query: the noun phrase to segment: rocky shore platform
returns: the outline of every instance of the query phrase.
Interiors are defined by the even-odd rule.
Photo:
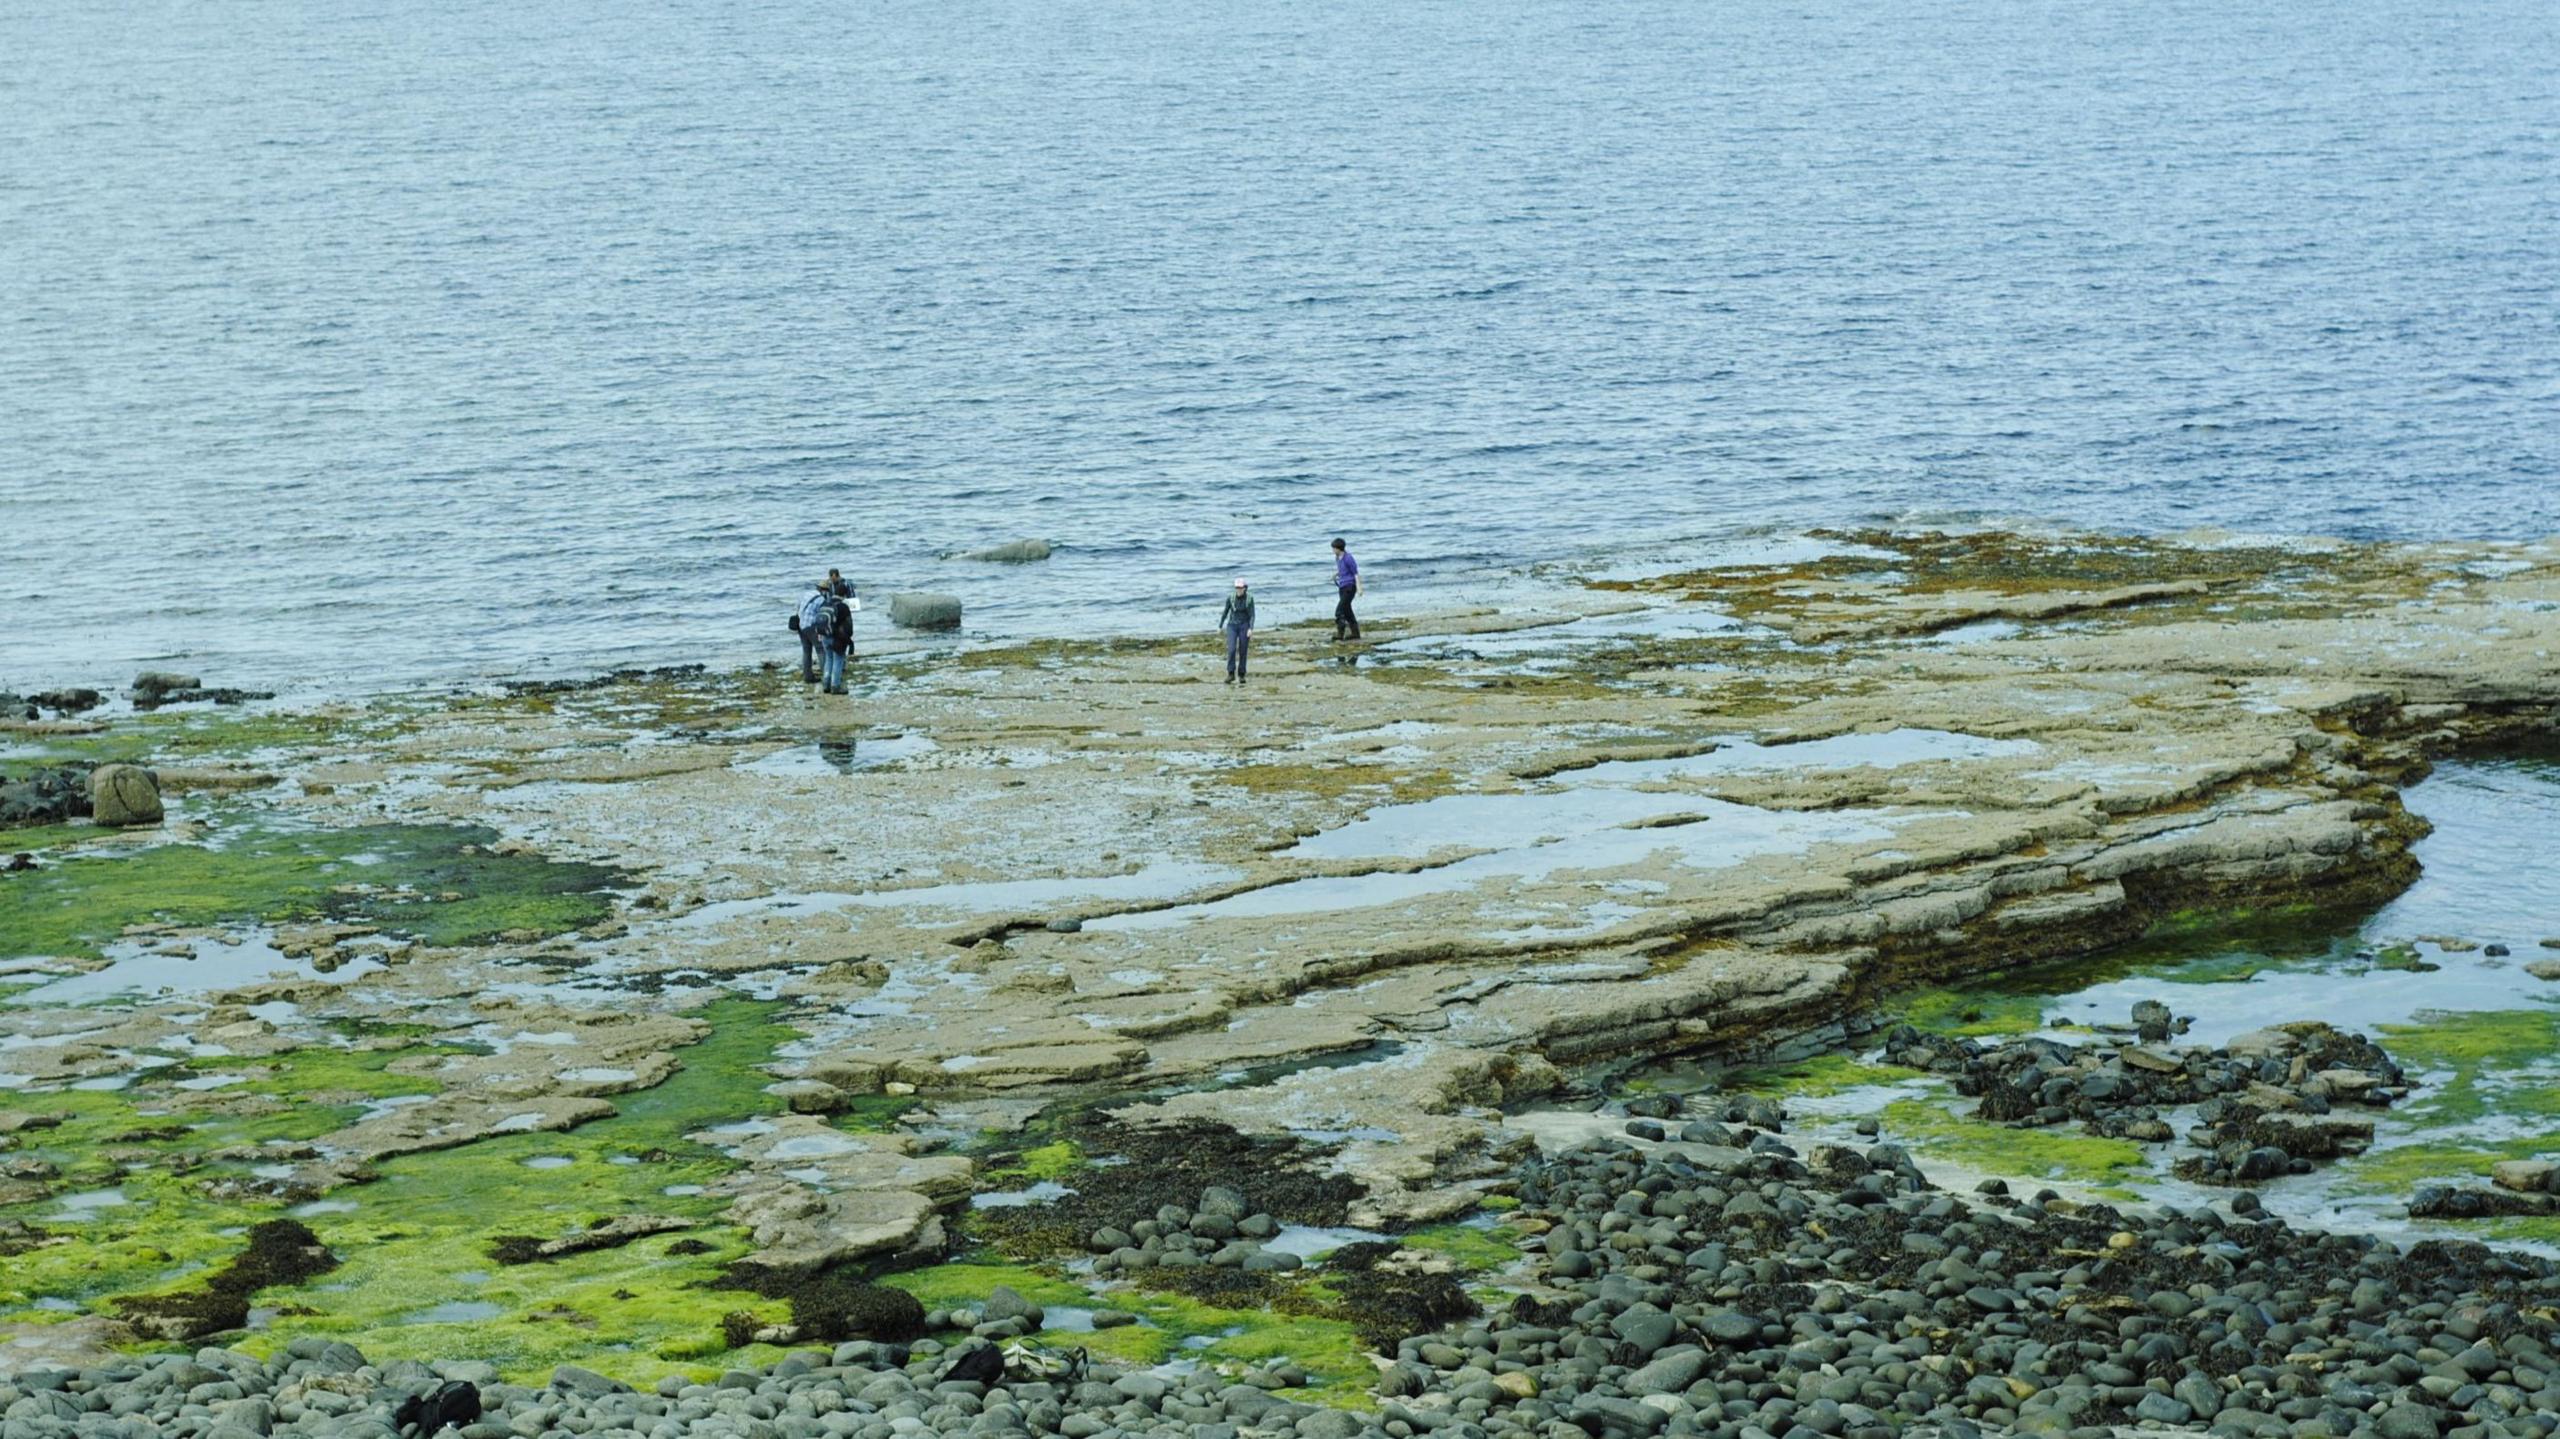
[[[1613,1065],[1672,1054],[1787,1060],[1888,1041],[1999,1119],[2146,1139],[2210,1102],[2191,1177],[2221,1193],[2355,1148],[2355,1117],[2414,1083],[2385,1057],[2296,1035],[2285,1054],[2179,1056],[2164,1034],[2087,1054],[1892,1032],[1897,997],[2244,910],[2371,907],[2409,884],[2424,826],[2399,795],[2440,759],[2549,742],[2560,693],[2560,546],[2396,546],[1872,531],[1577,582],[1505,609],[1380,618],[1364,645],[1335,645],[1320,620],[1265,632],[1250,685],[1226,688],[1209,638],[1033,644],[866,661],[848,698],[816,696],[787,673],[672,671],[307,707],[187,684],[0,719],[0,766],[37,822],[0,832],[0,1054],[0,1370],[19,1374],[0,1433],[363,1432],[454,1364],[487,1401],[463,1433],[1365,1432],[1829,1434],[2144,1424],[2249,1433],[2540,1433],[2549,1270],[2534,1256],[2311,1233],[2232,1201],[2137,1213],[2088,1195],[1944,1194],[1894,1149],[1797,1152],[1742,1110],[1669,1111],[1599,1150],[1562,1135]],[[210,1290],[258,1224],[305,1224],[331,1268]],[[107,827],[64,798],[109,765],[148,773],[166,814]],[[917,1333],[847,1332],[851,1283],[913,1297]],[[939,1377],[977,1343],[1025,1346],[1000,1383]],[[1049,1317],[984,1316],[998,1285]]]

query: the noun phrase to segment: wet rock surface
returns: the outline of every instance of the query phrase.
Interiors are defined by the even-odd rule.
[[[222,706],[233,706],[276,698],[274,693],[233,687],[207,687],[201,678],[193,675],[161,671],[145,671],[135,677],[129,696],[136,710],[147,711],[169,705],[206,702]]]
[[[190,711],[11,724],[12,752],[215,773],[148,842],[75,834],[10,884],[28,987],[60,993],[0,1016],[17,1103],[119,1112],[66,1153],[35,1135],[1,1178],[15,1218],[52,1236],[27,1262],[60,1273],[65,1203],[99,1198],[79,1237],[121,1257],[114,1282],[57,1285],[93,1309],[173,1283],[148,1226],[182,1199],[202,1235],[317,1200],[313,1227],[418,1247],[401,1181],[428,1166],[503,1167],[509,1195],[550,1182],[491,1153],[583,1149],[579,1164],[690,1165],[680,1184],[627,1181],[582,1213],[523,1212],[447,1246],[483,1266],[492,1238],[571,1239],[597,1220],[682,1216],[699,1230],[631,1247],[691,1283],[752,1257],[778,1282],[935,1258],[993,1220],[961,1215],[985,1146],[1069,1103],[1151,1125],[1214,1122],[1324,1148],[1333,1195],[1265,1171],[1169,1169],[1154,1189],[1085,1174],[1053,1257],[1091,1263],[1099,1231],[1157,1223],[1157,1263],[1122,1269],[1227,1286],[1289,1278],[1247,1222],[1340,1219],[1385,1232],[1462,1213],[1517,1179],[1520,1107],[1594,1061],[1671,1051],[1809,1054],[1860,1035],[1856,1015],[1879,994],[2101,947],[2196,908],[2373,902],[2407,882],[2422,825],[2396,795],[2434,759],[2549,731],[2560,682],[2534,655],[2560,645],[2560,552],[2534,547],[2269,547],[1873,534],[1822,538],[1815,558],[1606,583],[1506,610],[1381,617],[1356,663],[1274,616],[1249,704],[1222,690],[1200,636],[912,652],[866,664],[859,705],[811,706],[785,676],[675,668],[299,711]],[[2145,1011],[2099,1063],[2032,1052],[1980,1080],[2037,1124],[2205,1131],[2232,1178],[2351,1149],[2390,1075],[2255,1077],[2292,1100],[2218,1088],[2235,1056],[2192,1059],[2174,1020]],[[1749,1113],[1672,1108],[1629,1114],[1636,1142],[1761,1151],[1785,1140]],[[653,1356],[665,1331],[605,1314],[593,1353]],[[506,1270],[510,1285],[552,1285],[576,1257]],[[294,1293],[337,1322],[365,1297]],[[1212,1187],[1245,1195],[1245,1214],[1201,1216]],[[772,1044],[685,1018],[719,1012]],[[2064,1072],[2107,1093],[2043,1093]]]
[[[1991,1192],[1965,1199],[1933,1191],[1898,1149],[1791,1151],[1669,1146],[1649,1151],[1602,1143],[1536,1168],[1520,1185],[1528,1216],[1553,1223],[1543,1239],[1553,1299],[1526,1294],[1437,1376],[1517,1364],[1532,1376],[1536,1400],[1485,1400],[1487,1432],[1538,1431],[1558,1417],[1591,1433],[1898,1434],[1917,1424],[2069,1434],[2148,1422],[2226,1434],[2449,1432],[2547,1434],[2556,1422],[2542,1392],[2560,1377],[2551,1310],[2560,1274],[2549,1261],[2463,1244],[2424,1243],[2408,1249],[2209,1210],[2130,1211]]]
[[[26,769],[0,778],[0,828],[56,824],[89,815],[91,809],[90,788],[91,766],[71,765]]]

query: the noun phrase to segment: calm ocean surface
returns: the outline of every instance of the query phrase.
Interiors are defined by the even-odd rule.
[[[1530,564],[1753,529],[1926,515],[2383,536],[2538,535],[2560,530],[2560,15],[2552,0],[1785,3],[916,3],[0,0],[0,686],[123,679],[137,659],[175,654],[216,681],[354,686],[783,652],[782,617],[814,569],[839,562],[869,590],[948,588],[988,634],[1208,625],[1227,575],[1255,576],[1270,618],[1329,609],[1326,538],[1345,532],[1378,579],[1373,609],[1501,589]],[[951,564],[939,554],[1030,535],[1066,548],[1027,570]]]

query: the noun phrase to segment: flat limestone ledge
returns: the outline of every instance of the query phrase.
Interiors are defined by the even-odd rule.
[[[954,649],[858,666],[852,696],[813,697],[788,674],[663,678],[409,710],[395,726],[316,725],[301,752],[254,762],[280,782],[230,797],[320,826],[395,818],[481,824],[549,853],[611,859],[639,877],[611,924],[552,942],[422,957],[328,990],[330,1012],[349,1016],[572,973],[634,986],[775,974],[800,1042],[774,1077],[1020,1107],[1150,1096],[1250,1127],[1337,1133],[1381,1205],[1433,1212],[1506,1152],[1492,1109],[1567,1065],[1632,1053],[1753,1046],[1824,1028],[1895,986],[2092,949],[2193,903],[2367,902],[2406,882],[2419,826],[2396,796],[2436,756],[2551,733],[2560,677],[2560,546],[2248,547],[2084,537],[1858,535],[1835,563],[1724,567],[1467,615],[1375,617],[1376,644],[1335,647],[1321,627],[1267,631],[1249,693],[1223,687],[1210,637]],[[738,1211],[779,1263],[814,1263],[930,1245],[929,1219],[966,1190],[967,1161],[872,1147],[742,1163]],[[401,1152],[588,1117],[683,1062],[686,1036],[546,1022],[594,1053],[438,1070],[443,1095],[351,1138],[367,1153]],[[185,1020],[29,1011],[4,1017],[16,1071],[99,1078]],[[1309,1058],[1375,1049],[1379,1064],[1293,1070]],[[1208,1092],[1234,1069],[1270,1076]],[[828,1168],[824,1193],[788,1173]]]

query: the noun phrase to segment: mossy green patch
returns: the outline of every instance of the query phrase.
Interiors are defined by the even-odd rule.
[[[2498,1011],[2454,1013],[2422,1010],[2409,1024],[2380,1026],[2386,1048],[2406,1066],[2462,1072],[2484,1069],[2509,1070],[2560,1059],[2560,1009],[2539,1008]]]
[[[1461,1224],[1444,1224],[1416,1230],[1399,1236],[1398,1242],[1407,1247],[1444,1255],[1466,1269],[1477,1271],[1500,1269],[1518,1260],[1523,1253],[1500,1228]]]
[[[1029,1301],[1042,1305],[1094,1306],[1102,1303],[1087,1289],[1045,1270],[1007,1263],[974,1261],[942,1264],[886,1276],[880,1282],[912,1294],[930,1310],[981,1306],[996,1286],[1010,1287]]]
[[[1293,1397],[1319,1402],[1350,1405],[1365,1400],[1378,1372],[1354,1326],[1346,1321],[1266,1309],[1234,1309],[1162,1292],[1113,1294],[1117,1306],[1141,1316],[1163,1338],[1159,1352],[1168,1356],[1176,1351],[1207,1363],[1232,1362],[1256,1366],[1292,1361],[1308,1372],[1311,1386]],[[1206,1343],[1184,1344],[1194,1338]]]
[[[40,853],[112,835],[115,831],[87,823],[65,823],[14,828],[0,828],[0,854]],[[0,876],[0,885],[9,884],[16,876]]]
[[[2045,1001],[2040,995],[1998,992],[1982,988],[1925,990],[1910,996],[1900,1003],[1903,1018],[1919,1028],[1954,1035],[1980,1037],[2029,1033],[2040,1027]]]
[[[2499,1160],[2548,1157],[2552,1134],[2560,1131],[2560,1010],[2534,1009],[2481,1012],[2421,1012],[2411,1023],[2380,1026],[2383,1045],[2421,1083],[2416,1093],[2383,1121],[2384,1143],[2342,1163],[2341,1183],[2362,1192],[2403,1195],[2424,1182],[2480,1182]]]
[[[108,729],[90,734],[40,737],[29,752],[47,760],[99,763],[190,764],[261,757],[286,758],[380,740],[397,733],[409,723],[411,705],[388,701],[361,708],[341,706],[312,710],[225,707],[207,711],[172,710],[116,718]]]
[[[326,918],[367,924],[433,945],[468,945],[519,930],[547,936],[597,922],[612,912],[608,888],[625,877],[606,866],[549,860],[530,853],[496,853],[494,831],[466,826],[387,824],[323,830],[281,830],[258,824],[214,825],[207,843],[168,843],[122,852],[89,854],[8,880],[10,904],[0,910],[0,957],[101,955],[101,947],[136,925],[157,922],[189,927]]]
[[[1971,1171],[2009,1179],[2042,1179],[2103,1186],[2141,1171],[2145,1161],[2143,1147],[2134,1142],[2042,1129],[2011,1128],[1959,1115],[1938,1101],[1914,1099],[1890,1104],[1882,1114],[1886,1138],[1909,1147],[1925,1161],[1933,1156]]]
[[[1083,1166],[1084,1159],[1081,1149],[1072,1141],[1061,1140],[1019,1152],[1001,1164],[984,1172],[982,1188],[1001,1189],[1063,1179]]]
[[[911,1096],[861,1095],[852,1097],[847,1106],[833,1115],[831,1122],[837,1127],[856,1132],[883,1132],[895,1126],[901,1118],[923,1106],[924,1101]]]
[[[1352,1325],[1335,1319],[1269,1309],[1233,1308],[1162,1290],[1091,1289],[1046,1268],[972,1259],[887,1275],[881,1282],[910,1292],[930,1310],[981,1306],[995,1287],[1006,1286],[1043,1307],[1114,1308],[1140,1316],[1140,1324],[1096,1331],[1044,1331],[1040,1342],[1055,1347],[1084,1347],[1092,1354],[1125,1363],[1154,1364],[1179,1355],[1208,1363],[1267,1364],[1290,1360],[1308,1371],[1313,1384],[1306,1398],[1333,1403],[1355,1402],[1366,1395],[1376,1372]],[[1305,1279],[1280,1285],[1296,1308],[1324,1302],[1318,1283]]]
[[[1730,1072],[1721,1078],[1728,1088],[1754,1093],[1786,1096],[1823,1097],[1884,1084],[1892,1084],[1918,1077],[1922,1072],[1897,1065],[1864,1062],[1847,1054],[1828,1054],[1780,1065],[1759,1066]]]
[[[780,1005],[730,998],[704,1008],[709,1034],[680,1055],[684,1067],[658,1087],[613,1097],[618,1114],[563,1133],[501,1135],[449,1150],[382,1161],[377,1181],[342,1190],[302,1216],[342,1263],[319,1283],[268,1290],[256,1302],[291,1309],[271,1330],[236,1342],[261,1353],[300,1333],[349,1338],[376,1358],[488,1358],[515,1378],[537,1378],[555,1363],[578,1362],[643,1384],[715,1353],[719,1322],[744,1296],[715,1286],[724,1269],[753,1249],[748,1235],[718,1219],[728,1200],[701,1190],[738,1168],[726,1155],[685,1138],[691,1132],[774,1110],[766,1064],[793,1032],[777,1023]],[[204,1181],[249,1173],[246,1164],[206,1164],[179,1175],[157,1158],[81,1180],[117,1184],[127,1201],[59,1231],[78,1240],[20,1254],[0,1282],[0,1308],[23,1308],[42,1295],[103,1308],[114,1295],[170,1291],[238,1249],[237,1231],[276,1212],[274,1205],[209,1198]],[[421,1085],[384,1067],[427,1047],[313,1049],[267,1059],[204,1062],[206,1071],[261,1072],[249,1084],[212,1092],[386,1097]],[[61,1129],[33,1132],[40,1144],[93,1154],[118,1130],[170,1124],[171,1092],[20,1094],[12,1104],[67,1114]],[[562,1236],[623,1213],[696,1220],[695,1228],[538,1264],[502,1267],[487,1252],[495,1235]],[[300,1105],[248,1117],[195,1115],[193,1133],[152,1146],[156,1154],[327,1132],[358,1112],[355,1105]],[[6,1212],[43,1223],[59,1204],[42,1200]]]

